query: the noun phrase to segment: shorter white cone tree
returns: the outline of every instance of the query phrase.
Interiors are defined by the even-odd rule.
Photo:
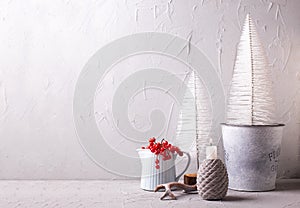
[[[176,145],[180,146],[184,151],[188,151],[192,150],[196,145],[197,155],[197,162],[202,161],[205,157],[205,148],[209,143],[209,136],[211,129],[212,115],[209,97],[208,93],[206,89],[196,73],[193,71],[191,71],[189,77],[186,91],[184,95],[183,102],[181,108],[177,125],[176,138]],[[192,144],[185,142],[192,140],[196,141]]]

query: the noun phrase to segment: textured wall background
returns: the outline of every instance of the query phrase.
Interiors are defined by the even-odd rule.
[[[273,69],[275,89],[278,107],[278,120],[286,124],[282,148],[281,166],[279,172],[279,177],[300,177],[300,171],[300,23],[300,2],[295,0],[288,1],[278,0],[233,1],[221,0],[206,1],[192,0],[138,0],[75,1],[63,0],[42,1],[2,0],[0,4],[0,134],[1,141],[0,150],[0,179],[85,179],[118,178],[95,164],[87,155],[79,144],[73,122],[72,107],[73,95],[77,79],[83,67],[94,53],[104,45],[118,38],[138,32],[153,31],[168,33],[184,38],[197,46],[211,61],[222,80],[226,92],[231,79],[236,49],[245,15],[250,11],[266,49],[268,59]],[[131,114],[136,113],[137,119],[136,129],[142,131],[149,127],[147,112],[136,103],[131,103],[128,108]],[[124,63],[124,70],[130,72],[141,69],[144,58]],[[164,67],[170,72],[178,72],[186,70],[171,62]],[[168,117],[170,100],[161,99],[163,109]],[[112,130],[112,142],[122,140],[122,135],[118,135]],[[156,66],[163,62],[169,63],[162,57],[153,57]],[[130,153],[135,147],[130,145],[122,147],[122,142],[119,147]],[[117,79],[111,79],[112,86],[116,87],[120,84]],[[172,119],[170,129],[176,129],[176,121]],[[165,136],[172,137],[175,131],[171,131]],[[144,107],[153,105],[153,103],[144,103]],[[109,78],[114,75],[109,75],[105,81],[108,85]],[[175,106],[174,115],[178,111]]]

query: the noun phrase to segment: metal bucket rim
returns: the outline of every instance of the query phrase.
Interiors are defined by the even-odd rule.
[[[260,125],[249,125],[235,124],[221,123],[221,126],[225,126],[236,127],[255,127],[255,128],[259,127],[263,128],[264,127],[282,127],[286,125],[284,124],[276,124]]]

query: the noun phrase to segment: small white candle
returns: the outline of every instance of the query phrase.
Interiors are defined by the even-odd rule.
[[[217,159],[217,146],[214,146],[210,145],[212,146],[207,146],[206,149],[206,159]]]

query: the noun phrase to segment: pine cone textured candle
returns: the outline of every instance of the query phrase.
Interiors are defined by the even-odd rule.
[[[222,199],[226,196],[228,188],[228,177],[226,169],[223,163],[220,159],[207,159],[202,162],[200,166],[198,171],[197,184],[197,189],[199,194],[203,199],[208,200],[217,200]]]

